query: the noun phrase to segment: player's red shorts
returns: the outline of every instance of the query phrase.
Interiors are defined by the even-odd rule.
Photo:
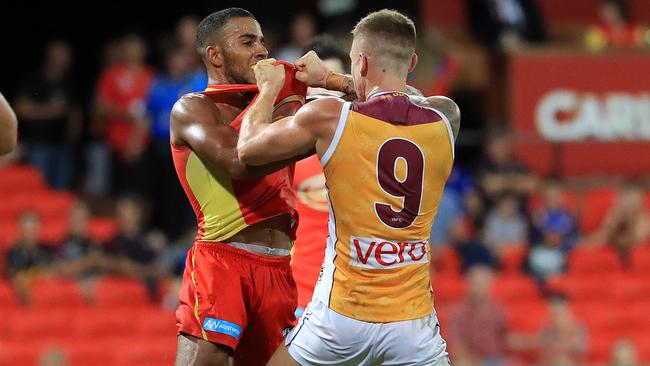
[[[177,324],[180,333],[187,334],[229,347],[234,351],[233,355],[239,364],[255,366],[265,365],[295,322],[294,312],[297,305],[297,290],[290,269],[290,256],[282,257],[271,257],[254,254],[223,243],[196,242],[188,253],[180,295],[180,305],[176,312]]]

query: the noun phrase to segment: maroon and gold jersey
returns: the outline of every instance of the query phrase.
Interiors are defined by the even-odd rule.
[[[421,103],[416,104],[406,94],[398,92],[385,92],[371,96],[367,101],[343,104],[337,128],[331,143],[321,159],[327,183],[330,216],[329,221],[329,233],[321,278],[316,287],[314,297],[339,313],[352,318],[369,322],[392,322],[419,318],[431,313],[433,304],[429,273],[429,236],[446,181],[451,171],[453,160],[454,139],[449,121],[442,113]]]

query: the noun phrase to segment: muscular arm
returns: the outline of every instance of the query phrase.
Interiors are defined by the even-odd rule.
[[[17,120],[15,114],[2,94],[0,94],[0,155],[8,154],[10,152],[15,148],[17,140]]]
[[[172,142],[176,145],[190,146],[208,169],[214,172],[225,170],[234,178],[238,179],[266,175],[285,167],[297,159],[290,159],[255,167],[249,166],[240,161],[237,150],[237,144],[238,134],[233,128],[223,121],[223,117],[217,106],[206,96],[199,94],[187,94],[177,101],[173,108],[171,115],[171,130]]]
[[[301,108],[295,116],[287,117],[272,123],[273,102],[276,96],[272,94],[267,96],[261,94],[253,104],[243,121],[238,144],[239,159],[246,164],[258,165],[299,156],[310,155],[315,148],[319,138],[325,136],[328,130],[334,130],[342,104],[341,99],[331,98],[325,98],[313,101]]]

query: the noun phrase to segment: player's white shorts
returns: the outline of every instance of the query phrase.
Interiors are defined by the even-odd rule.
[[[302,365],[415,365],[450,366],[445,340],[440,335],[439,324],[435,312],[419,319],[386,323],[370,323],[350,318],[335,312],[319,301],[314,300],[307,307],[297,326],[286,337],[285,343],[291,356]]]

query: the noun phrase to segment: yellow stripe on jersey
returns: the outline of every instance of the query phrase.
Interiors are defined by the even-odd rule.
[[[204,221],[203,227],[205,231],[197,241],[204,241],[209,242],[222,241],[227,239],[247,226],[244,218],[241,213],[239,204],[233,190],[231,178],[223,169],[213,169],[218,174],[212,174],[203,164],[195,153],[191,152],[186,164],[186,178],[189,185],[200,206]]]

